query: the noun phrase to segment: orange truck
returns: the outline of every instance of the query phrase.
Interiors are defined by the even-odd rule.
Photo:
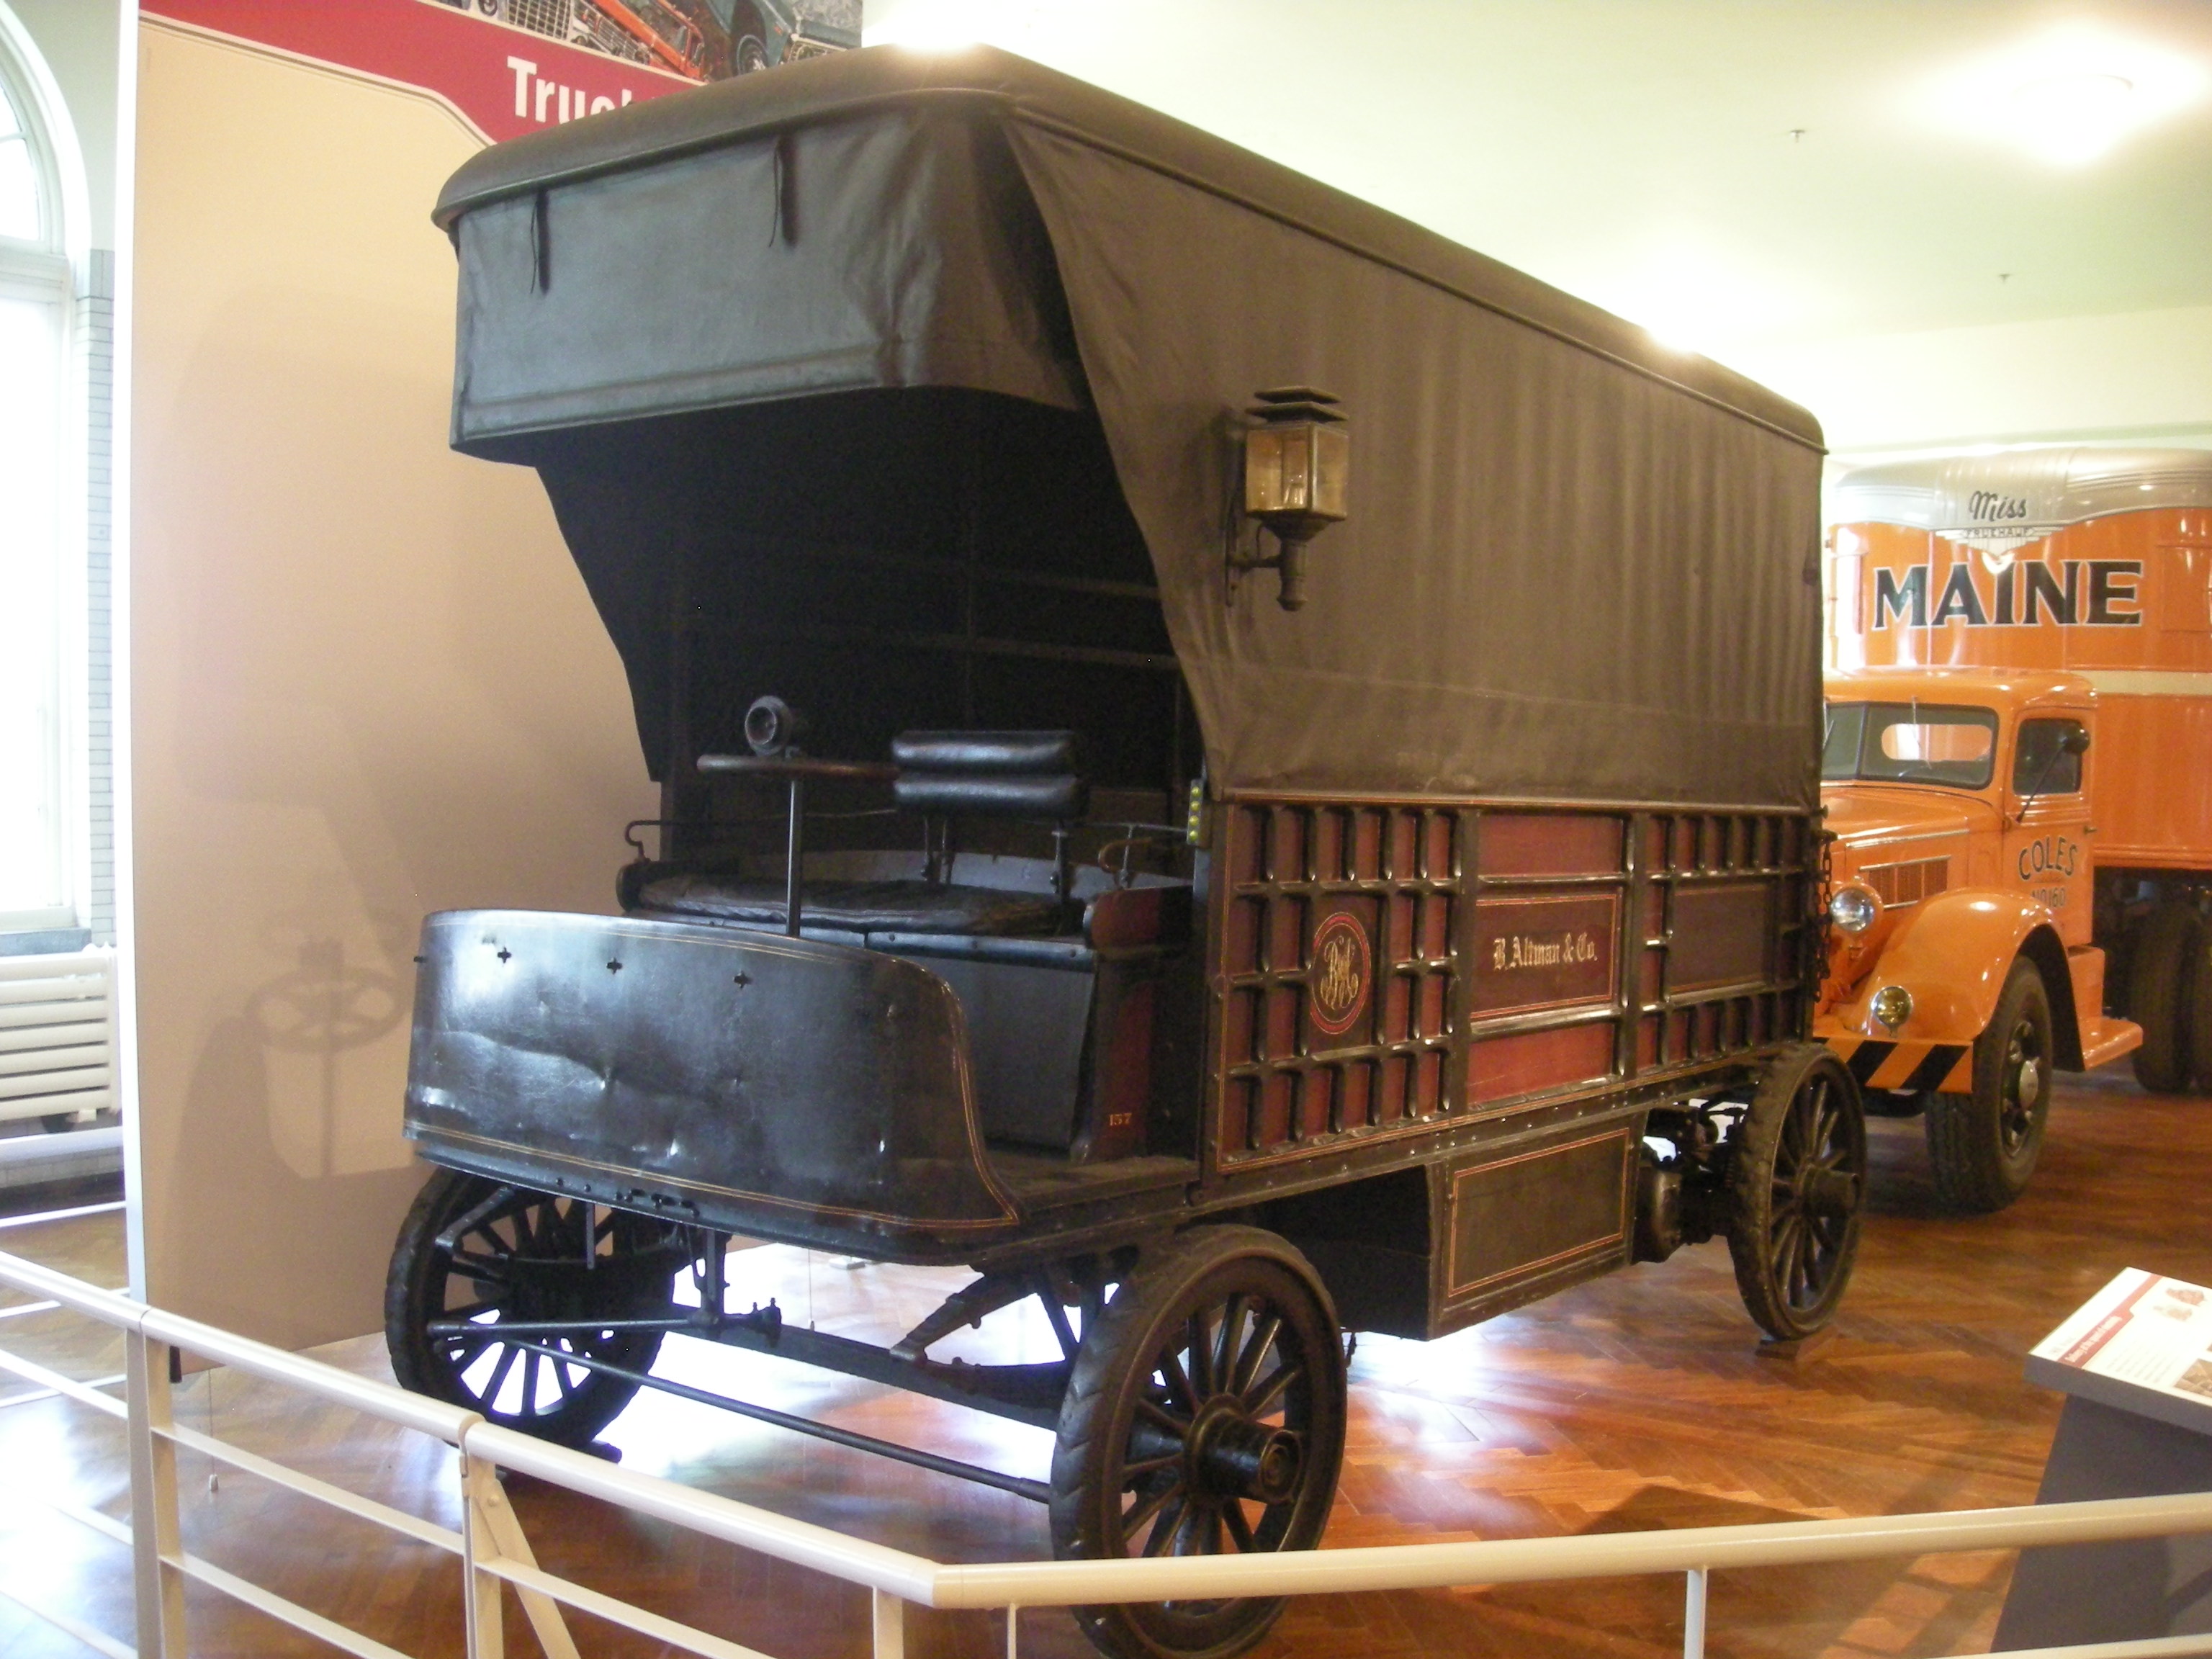
[[[1873,1111],[1923,1117],[1938,1197],[1955,1209],[1996,1210],[2024,1190],[2040,1153],[2053,1069],[2086,1070],[2132,1053],[2137,1079],[2155,1092],[2212,1085],[2212,976],[2204,914],[2212,905],[2212,452],[2047,448],[1901,463],[1852,471],[1832,491],[1827,550],[1828,734],[1822,770],[1831,845],[1829,957],[1814,1030],[1859,1077]]]

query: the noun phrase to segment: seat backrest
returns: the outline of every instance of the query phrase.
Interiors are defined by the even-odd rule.
[[[1081,817],[1088,806],[1088,785],[1076,772],[1076,734],[1069,731],[984,732],[919,731],[899,734],[892,740],[892,757],[899,769],[894,782],[895,800],[901,809],[928,814],[955,815],[980,814],[1064,822]]]

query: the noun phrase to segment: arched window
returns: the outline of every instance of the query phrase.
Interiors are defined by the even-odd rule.
[[[33,130],[19,106],[19,94],[0,81],[0,237],[11,241],[42,246],[49,242],[47,201],[51,192],[45,187],[43,155],[33,148]]]
[[[0,936],[77,927],[82,906],[78,720],[73,718],[82,658],[82,448],[70,356],[73,287],[55,140],[19,32],[0,28]]]

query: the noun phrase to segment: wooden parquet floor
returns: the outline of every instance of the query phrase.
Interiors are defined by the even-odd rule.
[[[2025,1351],[2115,1270],[2131,1264],[2212,1283],[2212,1232],[2203,1224],[2212,1162],[2212,1102],[2145,1097],[2122,1077],[2069,1079],[2057,1100],[2045,1165],[2025,1200],[1997,1217],[1946,1218],[1934,1208],[1917,1122],[1875,1122],[1874,1212],[1836,1340],[1797,1364],[1759,1357],[1720,1243],[1613,1276],[1432,1346],[1364,1338],[1354,1361],[1351,1449],[1328,1545],[1533,1536],[1973,1507],[2033,1499],[2059,1402],[2021,1380]],[[626,1465],[945,1560],[1038,1558],[1048,1553],[1042,1514],[1028,1502],[819,1443],[678,1401],[647,1396],[610,1431]],[[863,1593],[520,1479],[509,1489],[544,1565],[786,1659],[848,1659],[868,1651]],[[1682,1585],[1666,1577],[1296,1601],[1259,1652],[1269,1658],[1460,1655],[1643,1659],[1680,1651]],[[375,1531],[185,1456],[187,1547],[424,1659],[459,1654],[459,1571],[447,1557]],[[1709,1649],[1733,1659],[1826,1655],[1886,1659],[1985,1650],[2010,1576],[2009,1556],[1978,1554],[1715,1576]],[[388,1502],[453,1525],[453,1456],[441,1447],[217,1371],[191,1377],[179,1392],[180,1419]],[[1043,1471],[1048,1434],[776,1361],[672,1341],[661,1370],[828,1420],[1028,1474]],[[957,1278],[763,1249],[732,1259],[739,1297],[776,1296],[791,1317],[883,1340],[902,1330]],[[34,1595],[128,1638],[128,1578],[121,1551],[12,1497],[0,1503],[0,1589]],[[0,1385],[0,1492],[22,1480],[61,1481],[78,1500],[124,1512],[120,1435],[54,1400],[9,1406]],[[100,1218],[0,1232],[0,1246],[112,1284],[119,1277],[119,1229]],[[328,1651],[195,1590],[192,1653],[242,1657]],[[0,1322],[0,1339],[78,1376],[118,1370],[113,1346],[48,1315]],[[928,1659],[981,1659],[1006,1650],[997,1615],[916,1613],[908,1648]],[[13,1659],[74,1659],[88,1650],[0,1602],[0,1651]],[[1091,1651],[1062,1613],[1024,1614],[1022,1652],[1072,1659]],[[969,1357],[1044,1357],[1051,1343],[1041,1321],[970,1335]],[[575,1619],[584,1653],[650,1659],[659,1646]],[[377,1339],[324,1350],[335,1364],[388,1376]],[[535,1647],[511,1607],[512,1651]]]

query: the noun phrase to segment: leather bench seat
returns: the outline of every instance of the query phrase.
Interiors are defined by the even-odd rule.
[[[800,895],[803,925],[861,933],[884,932],[996,936],[1044,936],[1061,931],[1061,909],[1052,897],[982,887],[928,884],[919,880],[807,881]],[[704,921],[781,930],[786,920],[782,881],[749,879],[727,875],[679,873],[662,876],[644,884],[634,901],[637,908]]]

